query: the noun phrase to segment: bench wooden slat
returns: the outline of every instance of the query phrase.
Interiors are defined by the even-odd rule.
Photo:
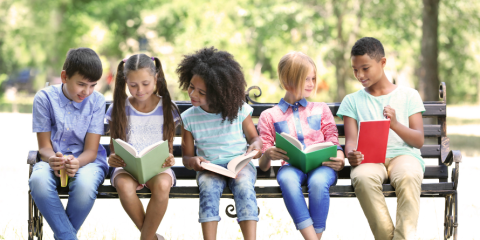
[[[425,167],[424,179],[443,179],[448,178],[448,167],[444,166],[436,165],[429,165]],[[196,172],[193,170],[189,170],[182,166],[173,166],[172,169],[175,173],[176,179],[187,179],[194,180],[196,177]],[[264,172],[257,165],[257,179],[276,179],[276,176],[280,167],[281,166],[272,166],[268,171]],[[339,174],[339,179],[350,179],[351,166],[345,166],[342,170],[338,172]]]
[[[452,183],[422,183],[422,196],[436,196],[455,193],[454,187]],[[199,190],[197,186],[177,186],[171,189],[170,194],[170,198],[198,198]],[[257,198],[281,198],[282,196],[280,187],[276,186],[256,186],[255,189]],[[330,196],[335,197],[355,197],[354,188],[350,185],[339,185],[330,187]],[[98,198],[117,198],[118,194],[115,188],[110,185],[103,185],[98,188]],[[383,184],[383,192],[386,197],[395,197],[395,189],[389,184]],[[144,188],[141,190],[137,191],[137,195],[141,197],[148,197],[152,194],[148,188]],[[68,196],[68,187],[63,188],[59,188],[58,192],[61,198],[64,198]],[[229,188],[225,188],[222,194],[222,198],[234,198]],[[308,190],[306,186],[302,186],[302,191],[306,198],[308,195]]]
[[[446,116],[446,104],[440,101],[424,101],[424,105],[426,110],[423,114],[423,116],[437,116],[441,117]],[[276,105],[278,103],[261,103],[259,104],[250,104],[254,109],[252,115],[256,117],[260,116],[261,112]],[[183,112],[192,106],[190,101],[175,101],[181,113]],[[336,116],[341,103],[327,103],[333,115]],[[107,102],[106,109],[111,105],[111,102]]]
[[[424,158],[436,158],[440,157],[440,145],[425,145],[420,149],[421,153],[421,156]],[[181,151],[181,145],[179,144],[175,144],[173,147],[173,155],[176,157],[180,157],[182,156]],[[107,156],[109,153],[109,145],[107,144],[103,144],[104,148],[106,148],[107,152]],[[342,145],[341,145],[343,149],[346,146]],[[196,148],[195,146],[195,150],[196,152]]]
[[[424,125],[424,136],[427,137],[441,137],[441,126],[439,125]],[[338,131],[339,137],[344,137],[345,135],[344,128],[344,124],[336,124]],[[104,127],[105,136],[108,136],[109,126],[108,124],[105,124]],[[176,136],[181,136],[181,128],[177,126],[176,131]],[[255,124],[255,128],[257,128],[257,124]]]

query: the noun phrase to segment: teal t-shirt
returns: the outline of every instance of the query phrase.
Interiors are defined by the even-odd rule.
[[[223,121],[221,113],[217,114],[205,112],[201,107],[192,107],[183,112],[181,115],[184,125],[184,129],[190,132],[193,136],[197,150],[197,156],[202,156],[207,160],[215,164],[223,164],[227,163],[234,158],[245,153],[247,149],[247,143],[243,131],[243,122],[247,117],[253,113],[253,108],[245,102],[239,110],[238,117],[231,122],[228,119]]]
[[[369,94],[363,89],[351,94],[347,95],[342,102],[338,111],[337,115],[343,120],[344,115],[357,120],[358,128],[361,121],[376,120],[385,119],[383,112],[384,107],[389,105],[395,110],[397,121],[403,125],[409,127],[409,117],[416,113],[423,113],[425,110],[422,100],[417,90],[405,87],[397,86],[397,88],[388,94],[376,97]],[[419,149],[416,148],[409,145],[398,136],[394,131],[390,129],[386,157],[391,158],[401,155],[410,155],[416,157],[419,161],[424,171],[425,169],[425,164]]]

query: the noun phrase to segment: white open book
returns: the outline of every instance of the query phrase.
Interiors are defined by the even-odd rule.
[[[141,151],[139,152],[130,144],[126,142],[121,139],[115,139],[116,142],[120,145],[133,156],[137,158],[139,158],[141,157],[152,150],[156,147],[164,142],[165,141],[160,141],[152,144],[146,147]]]
[[[255,150],[246,155],[241,155],[233,159],[228,163],[227,168],[211,163],[208,163],[202,162],[201,165],[203,167],[207,170],[232,178],[236,178],[238,172],[242,170],[251,160],[258,152],[258,150]]]
[[[309,146],[307,146],[304,150],[302,143],[296,138],[291,135],[284,132],[283,131],[280,135],[285,138],[285,139],[291,143],[296,147],[305,153],[313,152],[318,150],[321,149],[335,145],[331,142],[326,142],[313,144]]]

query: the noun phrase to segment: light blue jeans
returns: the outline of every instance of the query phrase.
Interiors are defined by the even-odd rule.
[[[233,194],[234,198],[238,222],[249,220],[253,220],[258,221],[258,211],[255,191],[254,186],[256,179],[256,168],[249,163],[240,171],[235,179],[221,175],[215,173],[207,170],[197,172],[197,183],[200,191],[199,198],[200,203],[199,208],[199,223],[215,221],[220,221],[219,210],[219,201],[224,189],[227,184]],[[218,164],[218,165],[226,168],[227,164]]]
[[[326,225],[326,220],[328,215],[330,199],[329,192],[330,186],[335,185],[337,180],[337,173],[330,167],[321,166],[307,173],[302,172],[301,170],[287,164],[280,168],[277,174],[277,180],[280,186],[286,207],[292,218],[296,226],[297,230],[303,229],[313,224],[316,234],[325,231]],[[308,187],[309,199],[309,209],[307,206],[301,187],[306,185]]]
[[[57,189],[60,185],[60,178],[56,177],[53,172],[48,163],[41,161],[34,165],[32,174],[29,180],[29,184],[32,196],[38,208],[52,229],[55,239],[70,240],[77,240],[76,235],[81,226],[92,208],[97,195],[97,189],[99,185],[103,183],[105,173],[101,166],[96,163],[90,163],[80,168],[73,179],[69,177],[69,196],[66,211],[64,208],[57,193]]]

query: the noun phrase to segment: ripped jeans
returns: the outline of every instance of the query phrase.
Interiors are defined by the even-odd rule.
[[[48,163],[41,161],[35,164],[29,182],[31,194],[38,208],[50,226],[54,234],[54,238],[64,240],[77,239],[76,235],[81,226],[92,208],[97,195],[97,189],[99,185],[103,183],[105,175],[104,171],[100,165],[96,163],[90,163],[78,169],[74,178],[69,178],[69,196],[66,211],[64,208],[56,190],[60,185],[60,178],[56,177],[53,172]]]
[[[197,182],[200,191],[199,198],[200,203],[199,208],[199,223],[215,221],[220,221],[219,210],[219,201],[224,189],[227,184],[233,193],[238,222],[249,220],[259,221],[255,189],[254,186],[256,179],[256,169],[250,162],[240,171],[235,179],[221,175],[215,173],[207,170],[197,172]],[[217,164],[223,167],[227,167],[227,164]]]

